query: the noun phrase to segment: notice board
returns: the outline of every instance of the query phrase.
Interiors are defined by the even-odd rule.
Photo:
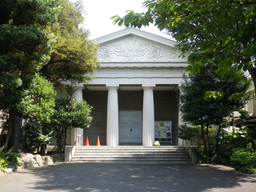
[[[161,141],[165,141],[172,142],[172,121],[155,121],[155,126],[154,124],[155,130],[155,139]]]

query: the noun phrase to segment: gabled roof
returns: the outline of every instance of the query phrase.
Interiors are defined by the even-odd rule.
[[[119,63],[129,62],[131,63],[138,62],[140,63],[145,62],[150,63],[163,62],[167,63],[174,62],[187,62],[187,58],[180,57],[183,53],[180,51],[175,49],[176,42],[172,40],[149,33],[138,29],[132,28],[127,28],[116,32],[96,39],[96,41],[100,46],[98,53],[98,58],[101,63],[106,63],[110,62]]]
[[[119,31],[103,36],[96,39],[95,39],[97,43],[102,44],[113,40],[119,38],[129,35],[136,35],[136,36],[144,38],[155,42],[158,43],[169,46],[174,47],[176,44],[177,43],[173,40],[162,37],[145,31],[139,29],[133,28],[126,28],[124,29]]]

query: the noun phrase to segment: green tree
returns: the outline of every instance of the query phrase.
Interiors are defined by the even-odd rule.
[[[17,106],[18,111],[23,115],[23,118],[26,118],[27,122],[26,127],[26,136],[28,140],[27,144],[30,149],[35,149],[40,147],[43,153],[42,147],[53,137],[53,133],[51,125],[49,124],[54,113],[55,99],[56,93],[54,89],[53,84],[37,74],[33,76],[32,75],[27,78],[25,85],[29,85],[20,91],[20,96],[22,97],[21,102],[18,103]]]
[[[193,72],[199,72],[204,63],[218,63],[217,73],[224,75],[227,74],[231,79],[240,78],[236,74],[237,70],[249,71],[255,86],[256,86],[255,52],[256,48],[256,2],[252,0],[217,0],[199,1],[193,0],[189,1],[175,0],[146,0],[143,4],[148,10],[144,13],[136,13],[132,11],[127,11],[127,14],[122,18],[118,16],[112,16],[113,22],[119,25],[138,27],[145,26],[153,22],[160,30],[164,30],[175,38],[178,44],[178,48],[185,53],[187,52],[191,53],[188,59],[189,65],[187,69]],[[236,94],[237,97],[243,97],[245,93],[241,92]],[[240,80],[246,82],[245,77]]]
[[[0,0],[0,45],[0,108],[9,114],[5,127],[8,127],[8,139],[12,131],[15,116],[19,111],[19,115],[30,116],[30,131],[36,131],[32,134],[36,143],[41,140],[48,139],[48,133],[50,129],[48,125],[40,126],[34,122],[49,123],[48,120],[38,120],[34,110],[32,103],[23,99],[24,91],[32,92],[25,89],[30,86],[28,79],[38,73],[56,85],[63,81],[72,81],[85,82],[93,78],[88,75],[98,68],[99,64],[96,58],[97,52],[97,45],[92,41],[88,40],[88,36],[89,32],[80,27],[83,21],[81,2],[73,4],[67,0],[50,0],[46,1],[36,0],[32,1],[28,0],[18,1],[20,0]],[[48,117],[50,111],[40,110],[41,117]],[[48,101],[44,100],[46,106]],[[26,102],[27,105],[20,106]],[[5,145],[9,142],[7,138]],[[45,131],[42,130],[45,126]]]
[[[17,107],[18,111],[22,112],[23,116],[38,122],[42,121],[46,122],[50,122],[51,116],[52,116],[54,112],[53,108],[55,105],[55,101],[56,91],[55,91],[52,83],[37,74],[29,76],[28,75],[25,84],[28,87],[24,87],[20,92],[21,101],[17,104]]]
[[[183,121],[193,125],[201,125],[201,133],[204,145],[205,151],[212,151],[214,146],[210,143],[209,132],[209,127],[212,125],[221,125],[223,121],[223,118],[228,116],[234,111],[239,111],[244,105],[248,99],[250,95],[245,96],[239,100],[230,100],[229,96],[237,92],[246,92],[250,86],[250,82],[249,80],[245,83],[238,79],[230,80],[230,77],[217,75],[215,72],[219,65],[205,64],[205,66],[201,66],[201,73],[195,73],[184,78],[184,82],[181,86],[180,103],[180,110],[182,113],[182,117]],[[221,93],[221,97],[211,98],[205,97],[205,92],[210,89],[212,90],[219,89]],[[243,79],[244,77],[242,70],[239,74]],[[206,135],[206,138],[203,136]]]
[[[22,98],[21,93],[23,88],[27,88],[26,82],[28,77],[37,73],[43,66],[49,62],[52,51],[52,45],[54,41],[52,34],[47,31],[47,26],[49,26],[56,22],[60,4],[61,6],[62,0],[50,0],[46,1],[36,0],[33,1],[29,0],[0,0],[0,35],[1,33],[0,42],[0,109],[8,113],[9,113],[7,122],[5,127],[8,127],[8,133],[6,141],[4,145],[1,149],[8,143],[8,139],[12,131],[15,116],[18,112],[17,105],[21,102]]]
[[[38,74],[34,75],[27,75],[23,82],[22,86],[15,90],[16,94],[21,100],[15,105],[15,109],[17,110],[16,114],[22,114],[23,118],[27,119],[28,124],[27,126],[33,127],[36,134],[36,139],[38,147],[40,146],[39,142],[43,142],[44,141],[38,137],[44,138],[42,137],[47,134],[51,131],[46,131],[47,127],[42,126],[39,124],[44,124],[49,123],[54,112],[53,108],[55,104],[55,99],[56,93],[53,86],[51,82],[48,82],[45,78],[40,76]],[[8,129],[8,137],[5,142],[5,143],[1,148],[2,151],[8,143],[8,139],[13,131]],[[1,138],[0,141],[1,143]]]
[[[63,152],[64,148],[66,144],[67,130],[70,129],[78,127],[83,128],[88,128],[92,120],[91,113],[92,107],[88,105],[86,101],[79,102],[74,98],[72,96],[75,90],[71,87],[67,87],[68,97],[56,99],[56,104],[54,114],[52,118],[52,123],[51,123],[54,128],[55,132],[55,136],[57,140],[57,144],[59,152]]]
[[[89,32],[81,27],[84,19],[83,16],[83,8],[82,3],[83,2],[79,1],[74,4],[68,0],[64,0],[64,3],[61,9],[60,14],[56,23],[49,29],[55,36],[56,40],[53,46],[53,52],[50,60],[41,70],[42,74],[52,81],[53,83],[57,84],[61,81],[69,81],[86,82],[92,78],[89,74],[95,71],[99,67],[99,63],[97,59],[97,52],[98,48],[97,44],[93,41],[88,39]]]

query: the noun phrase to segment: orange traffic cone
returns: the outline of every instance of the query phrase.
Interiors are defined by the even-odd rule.
[[[91,146],[89,144],[89,140],[87,135],[86,140],[85,146]]]
[[[100,140],[98,135],[97,137],[97,141],[96,146],[100,146]]]

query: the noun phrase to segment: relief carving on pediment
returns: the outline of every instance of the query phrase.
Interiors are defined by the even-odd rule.
[[[186,59],[184,58],[179,58],[180,53],[179,53],[173,49],[173,48],[162,45],[156,44],[136,38],[132,37],[127,37],[127,38],[105,45],[101,46],[100,50],[99,51],[98,58],[100,62],[165,62],[182,61],[186,61]]]

